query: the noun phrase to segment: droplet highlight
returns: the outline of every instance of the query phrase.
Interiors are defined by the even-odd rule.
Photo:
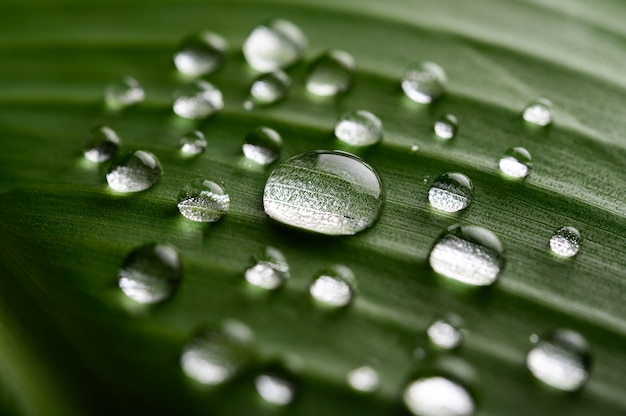
[[[284,285],[290,276],[289,267],[285,257],[278,249],[268,246],[262,254],[254,257],[254,265],[248,268],[245,272],[245,278],[248,283],[266,290],[274,290]]]
[[[188,219],[197,222],[216,222],[229,212],[230,204],[230,197],[225,191],[223,187],[216,183],[208,180],[199,179],[191,182],[185,185],[180,192],[178,198],[178,209],[183,216]]]
[[[189,119],[201,119],[206,118],[219,111],[223,108],[224,104],[222,92],[210,83],[205,81],[196,81],[182,87],[176,92],[174,100],[173,109],[174,113],[181,117]]]
[[[228,47],[227,43],[223,37],[211,31],[202,31],[202,32],[192,35],[184,39],[173,57],[174,63],[179,72],[187,76],[196,77],[209,74],[217,70],[222,64],[226,58]]]
[[[347,375],[347,379],[348,383],[354,390],[366,393],[370,393],[375,391],[379,388],[380,382],[378,372],[369,366],[361,366],[350,371]]]
[[[499,161],[499,168],[503,174],[509,177],[519,179],[524,178],[530,174],[532,167],[532,161],[530,153],[524,147],[515,147],[507,150]]]
[[[110,160],[119,150],[121,142],[120,138],[114,130],[107,126],[95,126],[84,135],[82,143],[82,149],[84,157],[90,161],[98,163]]]
[[[135,105],[141,102],[145,99],[145,93],[139,82],[135,78],[126,76],[121,80],[107,86],[104,93],[105,101],[109,108],[116,110]]]
[[[333,96],[347,92],[350,89],[355,69],[355,63],[354,59],[349,53],[339,50],[331,50],[323,53],[313,61],[309,67],[306,82],[306,87],[309,92],[319,96]]]
[[[551,101],[545,98],[539,98],[528,103],[523,112],[523,119],[528,122],[542,127],[551,124],[553,120],[553,105]]]
[[[280,155],[282,146],[282,140],[280,134],[271,128],[265,127],[258,127],[249,132],[246,136],[242,148],[243,154],[247,159],[259,164],[264,165],[270,164],[278,159]]]
[[[431,62],[422,62],[411,65],[406,71],[402,79],[401,84],[404,93],[412,100],[422,104],[426,104],[430,103],[442,95],[444,91],[444,87],[446,80],[445,71],[438,64]]]
[[[188,133],[184,135],[180,138],[180,149],[183,154],[190,156],[195,156],[200,154],[204,152],[207,146],[207,141],[204,135],[201,131],[196,130]]]
[[[261,74],[252,82],[250,89],[250,99],[244,102],[244,108],[250,110],[256,105],[268,105],[276,103],[286,98],[289,92],[292,83],[291,79],[286,73],[281,70],[277,70],[272,72]]]
[[[444,318],[435,320],[427,329],[427,333],[428,337],[432,343],[441,348],[448,350],[457,349],[462,343],[465,335],[461,329],[461,321],[459,317],[453,315]]]
[[[281,19],[274,19],[265,24],[257,25],[249,35],[243,46],[243,53],[246,60],[251,67],[261,72],[269,72],[289,66],[302,58],[307,47],[307,39],[300,29],[294,24],[288,21]]]
[[[569,226],[565,226],[555,231],[549,242],[550,250],[555,254],[562,257],[573,257],[577,255],[580,249],[582,241],[580,233],[576,228]]]
[[[255,381],[255,385],[257,392],[262,399],[271,404],[279,406],[283,406],[287,405],[293,401],[295,394],[295,386],[289,381],[276,375],[270,374],[263,374],[256,377]]]
[[[470,394],[464,387],[457,383],[441,376],[434,376],[420,378],[410,383],[404,391],[403,398],[405,404],[409,411],[416,416],[470,416],[474,414],[476,410],[475,402]]]
[[[431,185],[428,196],[429,201],[431,206],[439,210],[451,213],[461,211],[469,206],[473,198],[474,188],[470,178],[463,174],[458,172],[447,172],[436,178]]]
[[[354,296],[354,276],[351,270],[344,266],[336,265],[320,272],[316,277],[310,287],[309,291],[312,297],[319,302],[325,305],[336,308],[344,307],[350,303]]]
[[[370,146],[377,143],[382,139],[383,133],[383,126],[381,120],[376,116],[370,112],[363,110],[357,110],[344,113],[337,123],[334,130],[335,136],[340,140],[352,146]]]
[[[106,175],[106,179],[110,188],[118,192],[128,193],[144,191],[152,187],[159,179],[162,173],[162,169],[159,161],[152,153],[141,150],[123,152],[115,157],[111,162]]]
[[[450,114],[445,114],[438,118],[434,125],[434,131],[437,137],[444,140],[449,140],[455,138],[457,134],[458,130],[458,120],[454,115]]]

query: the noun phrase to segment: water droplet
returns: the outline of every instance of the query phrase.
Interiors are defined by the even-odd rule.
[[[413,144],[415,145],[412,145],[410,149],[411,149],[412,152],[416,152],[419,151],[420,147],[418,144]]]
[[[551,123],[552,123],[553,119],[552,110],[553,112],[553,105],[551,101],[545,98],[540,98],[530,102],[525,108],[523,112],[523,119],[528,122],[540,126],[546,126]]]
[[[267,165],[277,160],[280,155],[282,144],[282,140],[278,132],[270,128],[264,127],[258,127],[251,131],[246,135],[242,149],[245,157],[250,160],[263,165]]]
[[[281,70],[277,70],[272,72],[261,74],[252,82],[250,89],[250,99],[244,103],[244,108],[250,110],[256,105],[266,105],[273,104],[285,98],[289,92],[291,85],[291,79],[286,73]]]
[[[182,264],[179,254],[172,246],[156,243],[150,243],[135,249],[127,256],[118,272],[118,285],[126,296],[141,304],[154,304],[165,300],[172,296],[182,279]]]
[[[208,31],[204,31],[185,38],[173,57],[175,65],[178,71],[185,75],[195,77],[209,74],[217,70],[221,65],[226,57],[228,46],[224,38],[214,32]]]
[[[526,356],[526,364],[531,373],[539,380],[555,388],[565,391],[574,391],[580,389],[587,381],[590,374],[591,358],[587,342],[582,335],[574,331],[565,329],[559,329],[539,339]]]
[[[194,155],[198,155],[204,152],[207,145],[206,139],[204,135],[201,131],[197,131],[190,132],[182,136],[180,140],[180,148],[183,153],[190,156]]]
[[[256,263],[245,271],[245,279],[251,284],[269,290],[273,290],[278,288],[284,284],[290,276],[289,271],[289,266],[283,254],[278,250],[272,247],[267,247],[262,255],[255,256],[254,261]]]
[[[146,151],[138,150],[124,152],[115,157],[111,162],[106,175],[106,179],[110,188],[119,192],[139,192],[150,188],[157,182],[163,172],[159,160],[151,153]]]
[[[523,178],[529,175],[532,168],[531,155],[527,150],[521,147],[515,147],[507,150],[499,161],[499,166],[502,173],[513,178]]]
[[[93,162],[100,162],[107,161],[113,157],[118,152],[121,142],[119,137],[114,130],[106,126],[96,126],[91,129],[83,136],[82,149],[85,158]]]
[[[445,140],[453,139],[457,135],[458,129],[458,120],[454,115],[450,114],[444,114],[435,122],[434,127],[434,131],[437,136],[438,137]]]
[[[258,393],[266,402],[280,406],[284,406],[292,402],[295,394],[295,388],[293,384],[284,378],[271,374],[263,374],[256,377],[255,382],[255,386]]]
[[[579,232],[576,228],[570,226],[566,226],[557,230],[550,239],[549,243],[551,251],[555,254],[564,257],[573,257],[579,252],[581,243],[581,236]]]
[[[185,185],[180,192],[178,198],[178,208],[181,214],[186,218],[196,222],[214,222],[219,220],[227,213],[230,207],[230,200],[229,196],[219,184],[208,180],[197,179]]]
[[[429,254],[429,263],[433,270],[440,275],[473,286],[485,286],[493,284],[498,278],[505,264],[502,245],[497,236],[487,229],[477,226],[470,226],[452,225],[437,241]]]
[[[356,110],[343,114],[335,126],[335,136],[340,140],[352,146],[369,146],[379,142],[382,138],[383,134],[383,128],[382,123],[378,117],[368,111],[362,110]]]
[[[346,152],[324,150],[307,152],[291,157],[276,167],[269,177],[265,186],[263,200],[265,212],[272,218],[290,226],[328,235],[351,235],[370,227],[378,219],[385,199],[381,180],[375,170],[359,158]]]
[[[280,19],[274,19],[267,23],[259,25],[250,33],[243,46],[243,53],[246,60],[251,67],[261,72],[268,72],[289,66],[297,61],[303,56],[307,46],[307,40],[305,36],[299,28],[291,22]]]
[[[428,196],[430,204],[435,208],[447,212],[458,212],[468,207],[472,200],[474,189],[471,180],[464,174],[456,172],[449,172],[441,175],[435,179],[431,185]]]
[[[104,95],[105,97],[105,101],[108,107],[114,109],[120,109],[134,105],[135,105],[141,102],[145,99],[145,93],[139,82],[135,78],[126,76],[120,81],[111,84],[106,87]]]
[[[444,319],[439,319],[433,322],[427,329],[427,334],[431,342],[444,349],[450,350],[459,347],[463,341],[464,335],[460,327],[460,318],[454,314]]]
[[[221,91],[210,83],[205,81],[197,81],[184,86],[176,92],[173,106],[173,110],[178,116],[189,119],[200,119],[205,118],[221,110],[224,105],[223,97]]]
[[[430,103],[443,94],[444,90],[444,85],[446,81],[446,76],[444,71],[440,66],[435,63],[429,62],[423,62],[409,66],[402,79],[401,86],[406,95],[412,100],[419,103],[426,104]]]
[[[306,81],[306,87],[309,92],[321,96],[332,96],[346,92],[350,88],[355,68],[355,62],[353,58],[349,53],[339,50],[331,50],[322,54],[311,63]]]
[[[354,295],[353,282],[355,281],[354,276],[351,270],[344,266],[336,265],[320,272],[311,285],[309,290],[314,299],[326,305],[337,308],[347,306],[352,300]]]
[[[378,373],[372,368],[368,366],[363,366],[354,369],[348,373],[347,380],[350,386],[355,390],[368,393],[376,391],[378,389],[380,382]]]
[[[403,395],[404,402],[408,409],[416,416],[472,416],[475,412],[475,404],[473,399],[469,392],[462,386],[446,378],[438,376],[420,378],[410,383],[406,388]]]

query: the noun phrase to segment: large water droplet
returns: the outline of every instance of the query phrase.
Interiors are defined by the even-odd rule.
[[[278,288],[284,284],[290,276],[289,271],[289,266],[283,254],[278,250],[272,247],[267,247],[262,255],[255,256],[254,261],[256,263],[245,271],[245,279],[251,284],[269,290],[273,290]]]
[[[344,266],[336,265],[320,272],[311,285],[309,290],[314,299],[326,305],[337,308],[346,306],[352,301],[354,294],[354,285],[355,279],[351,270]]]
[[[460,317],[453,315],[448,316],[448,317],[434,321],[427,329],[427,334],[431,342],[444,349],[450,350],[459,347],[463,341],[464,335],[460,327],[461,322]]]
[[[96,126],[91,129],[83,136],[82,149],[85,158],[93,162],[102,162],[111,159],[119,150],[121,140],[114,130],[107,126]]]
[[[532,168],[531,155],[527,150],[521,147],[515,147],[507,150],[501,158],[499,162],[500,171],[507,176],[514,178],[523,178],[529,175]]]
[[[458,212],[468,207],[472,200],[474,189],[471,180],[464,174],[456,172],[449,172],[441,175],[434,180],[429,191],[428,197],[430,204],[435,208],[447,212]]]
[[[221,91],[210,83],[205,81],[197,81],[186,85],[181,88],[176,92],[173,106],[173,110],[178,116],[189,119],[200,119],[205,118],[222,109],[224,105],[223,97]]]
[[[299,28],[291,22],[280,19],[274,19],[267,23],[258,26],[250,33],[243,46],[243,53],[246,60],[251,67],[261,72],[268,72],[289,66],[298,60],[303,56],[307,46],[307,39]]]
[[[590,375],[591,357],[586,340],[577,332],[565,329],[561,329],[553,332],[544,337],[539,338],[527,355],[526,360],[527,367],[536,378],[551,386],[564,391],[574,391],[580,389],[587,381]]]
[[[553,122],[553,117],[552,113],[553,109],[553,105],[551,101],[545,98],[540,98],[530,102],[525,108],[523,112],[523,119],[528,122],[540,126],[545,126]]]
[[[230,197],[221,186],[214,182],[207,180],[197,179],[185,185],[180,192],[178,198],[178,208],[180,212],[185,218],[198,222],[215,222],[222,218],[228,211],[230,207]]]
[[[368,366],[363,366],[354,369],[349,372],[347,376],[347,380],[350,386],[355,390],[367,393],[373,392],[378,389],[380,382],[378,373],[372,368]]]
[[[201,131],[197,131],[190,132],[182,136],[180,140],[180,148],[183,153],[191,156],[198,155],[204,152],[207,145],[206,139],[204,135]]]
[[[485,286],[493,284],[498,278],[504,266],[505,260],[503,254],[503,247],[497,236],[487,229],[477,226],[470,226],[452,225],[436,242],[429,255],[429,263],[433,270],[440,275],[473,286]]]
[[[111,162],[106,175],[106,179],[110,188],[119,192],[139,192],[150,188],[157,182],[162,173],[162,169],[158,159],[151,153],[146,151],[138,150],[124,152],[115,157]]]
[[[435,122],[434,127],[434,131],[437,136],[438,137],[444,140],[449,140],[457,136],[458,128],[458,120],[454,115],[450,114],[444,114]]]
[[[289,92],[291,84],[291,79],[286,73],[281,70],[277,70],[272,72],[261,74],[252,82],[250,89],[250,99],[244,103],[244,108],[250,110],[256,105],[267,105],[275,103],[285,98]]]
[[[255,386],[258,393],[266,402],[280,406],[284,406],[292,402],[295,394],[295,387],[291,382],[283,378],[273,374],[263,374],[256,377],[255,382]]]
[[[276,167],[269,177],[265,186],[263,200],[265,211],[271,218],[294,227],[329,235],[351,235],[370,227],[378,219],[385,199],[381,180],[375,170],[359,158],[346,152],[324,150],[308,152],[291,157]]]
[[[209,74],[213,72],[219,68],[225,59],[228,47],[226,41],[219,35],[210,31],[204,31],[185,38],[173,57],[175,65],[179,72],[185,75],[194,77]]]
[[[406,71],[402,79],[401,86],[406,95],[412,100],[419,103],[427,104],[433,101],[443,94],[446,77],[444,70],[437,64],[430,62],[422,62],[411,65]]]
[[[355,68],[355,62],[353,58],[349,53],[339,50],[331,50],[322,54],[311,63],[306,81],[306,87],[309,92],[321,96],[332,96],[346,92],[350,88]]]
[[[581,236],[579,232],[576,228],[569,226],[565,226],[555,231],[549,242],[550,248],[554,254],[564,257],[573,257],[579,252],[581,244]]]
[[[406,388],[403,395],[404,402],[408,409],[416,416],[472,416],[475,412],[475,403],[469,392],[462,386],[446,378],[438,376],[420,378],[410,383]]]
[[[280,155],[282,144],[282,140],[278,132],[270,128],[264,127],[259,127],[249,132],[246,136],[242,149],[245,157],[250,160],[263,165],[267,165],[277,160]]]
[[[160,302],[172,296],[182,279],[182,264],[179,254],[172,246],[156,243],[152,243],[140,247],[134,250],[127,256],[118,272],[118,284],[124,294],[138,303],[149,304]]]
[[[139,82],[134,77],[124,77],[122,80],[111,84],[106,87],[104,95],[107,106],[113,109],[120,109],[134,105],[135,105],[141,102],[145,99],[145,93]]]
[[[334,128],[335,136],[340,140],[352,146],[369,146],[379,142],[382,138],[383,134],[383,128],[382,123],[378,117],[368,111],[362,110],[357,110],[344,113]]]

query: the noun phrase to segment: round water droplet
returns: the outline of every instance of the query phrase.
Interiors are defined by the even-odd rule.
[[[309,92],[321,96],[332,96],[346,92],[350,88],[355,68],[355,62],[353,58],[349,53],[339,50],[331,50],[322,54],[311,63],[306,81],[306,87]]]
[[[307,45],[307,39],[299,28],[291,22],[280,19],[274,19],[267,23],[258,26],[250,33],[243,46],[243,53],[246,60],[251,67],[261,72],[268,72],[289,66],[297,61],[304,55]]]
[[[539,98],[539,99],[531,101],[525,108],[523,112],[523,119],[528,122],[540,126],[546,126],[551,123],[552,123],[553,119],[552,110],[553,112],[553,105],[551,101],[545,98]]]
[[[255,386],[258,393],[266,402],[280,406],[284,406],[292,402],[295,394],[295,386],[289,381],[276,375],[270,374],[263,374],[256,377],[255,382]]]
[[[348,267],[336,265],[320,272],[311,285],[309,290],[314,299],[326,305],[337,308],[346,306],[352,301],[354,294],[353,283],[355,280],[352,272]]]
[[[85,158],[93,162],[102,162],[110,159],[119,151],[120,143],[120,139],[116,132],[109,127],[105,126],[95,126],[84,135],[82,145],[82,150]]]
[[[458,120],[454,115],[450,114],[444,114],[435,122],[434,127],[434,131],[437,136],[438,137],[445,140],[453,139],[457,135],[458,127]]]
[[[471,180],[464,174],[456,172],[449,172],[441,175],[435,179],[431,185],[428,196],[431,206],[437,209],[447,212],[458,212],[468,207],[472,200],[474,189]]]
[[[222,64],[226,57],[228,46],[226,41],[219,35],[210,31],[204,31],[185,38],[173,57],[175,66],[179,72],[185,75],[195,77],[210,74],[219,68]]]
[[[514,178],[523,178],[529,175],[532,168],[531,155],[527,150],[521,147],[516,147],[507,150],[499,161],[499,165],[501,172],[507,176]]]
[[[145,93],[139,82],[135,78],[126,76],[120,81],[111,84],[106,87],[104,94],[106,104],[111,108],[116,109],[120,109],[134,105],[135,105],[141,102],[145,99]]]
[[[403,395],[403,399],[406,406],[415,416],[472,416],[475,412],[475,403],[469,392],[462,386],[446,378],[438,376],[420,378],[410,383],[406,388]]]
[[[354,369],[349,372],[347,376],[347,380],[350,386],[355,390],[368,393],[376,391],[378,389],[380,382],[378,373],[372,368],[368,366],[363,366]]]
[[[139,192],[150,188],[157,182],[162,173],[162,169],[158,159],[151,153],[146,151],[138,150],[124,152],[115,157],[111,162],[106,175],[106,179],[110,188],[119,192]]]
[[[328,235],[351,235],[368,228],[378,219],[385,199],[381,180],[375,170],[356,156],[345,152],[324,150],[308,152],[291,157],[276,167],[266,182],[263,199],[265,212],[272,218],[290,226]]]
[[[277,160],[280,155],[282,144],[282,140],[278,132],[270,128],[264,127],[259,127],[249,132],[246,136],[242,149],[245,157],[250,160],[263,165],[267,165]]]
[[[251,284],[269,290],[273,290],[278,288],[284,284],[290,276],[289,271],[289,266],[283,254],[278,250],[272,247],[267,247],[262,255],[255,256],[254,260],[255,264],[245,271],[245,279]]]
[[[377,143],[382,139],[383,133],[383,128],[381,120],[370,112],[363,110],[357,110],[344,113],[334,128],[335,136],[340,140],[352,146],[369,146]]]
[[[444,91],[444,87],[446,80],[446,76],[444,70],[437,64],[430,62],[423,62],[411,65],[406,71],[402,79],[401,86],[406,95],[412,100],[419,103],[426,104],[430,103],[442,95]]]
[[[219,184],[208,180],[197,179],[184,186],[180,192],[178,198],[178,208],[181,214],[186,218],[196,222],[215,222],[222,218],[228,211],[230,207],[230,200],[229,196]]]
[[[581,236],[579,232],[575,227],[566,226],[557,230],[550,239],[549,243],[551,251],[558,256],[567,257],[573,257],[579,252],[581,244]]]
[[[439,319],[433,322],[427,329],[427,334],[431,342],[444,349],[450,350],[459,347],[463,341],[464,335],[460,327],[460,318],[456,316],[450,316],[443,319]]]
[[[154,304],[167,299],[172,296],[182,279],[182,264],[179,254],[172,246],[156,243],[152,243],[140,247],[134,250],[127,256],[118,272],[118,285],[126,296],[141,304]]]
[[[429,255],[429,262],[432,269],[440,275],[473,286],[485,286],[493,284],[498,278],[505,264],[502,245],[497,236],[487,229],[477,226],[470,226],[452,225],[436,242]]]
[[[206,139],[204,135],[201,131],[197,131],[190,132],[182,136],[180,140],[180,148],[183,153],[190,156],[194,155],[198,155],[204,152],[207,145]]]
[[[260,105],[266,105],[273,104],[283,99],[288,95],[291,84],[291,79],[286,73],[281,70],[277,70],[272,72],[261,74],[254,80],[250,88],[250,97],[252,98],[244,103],[244,108],[248,109],[252,109],[255,104]]]
[[[223,97],[221,91],[210,83],[205,81],[198,81],[185,85],[176,92],[173,106],[173,110],[178,116],[189,119],[200,119],[205,118],[221,110],[224,105]]]
[[[565,391],[574,391],[580,389],[589,379],[591,363],[591,357],[586,340],[577,332],[565,329],[559,329],[539,339],[526,356],[526,364],[531,373],[539,380],[555,388]]]

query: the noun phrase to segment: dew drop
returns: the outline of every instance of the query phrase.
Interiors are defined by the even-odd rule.
[[[282,253],[278,250],[272,247],[267,247],[262,255],[255,256],[254,261],[254,265],[249,268],[245,271],[245,279],[252,285],[268,290],[273,290],[279,288],[287,281],[290,276],[288,263]]]
[[[206,139],[204,135],[201,131],[196,130],[188,133],[182,136],[180,140],[180,146],[181,152],[187,155],[192,156],[198,155],[204,152],[206,148],[207,144]]]
[[[441,276],[474,286],[487,286],[493,284],[498,278],[505,264],[502,245],[497,236],[487,229],[477,226],[469,226],[453,225],[437,240],[429,255],[429,262],[432,269]]]
[[[309,289],[310,293],[314,299],[328,306],[338,308],[348,305],[352,300],[354,296],[354,287],[353,289],[354,276],[351,270],[344,266],[336,265],[320,272],[311,285]]]
[[[270,164],[278,159],[280,155],[282,146],[282,140],[278,132],[270,128],[264,127],[258,127],[251,131],[246,135],[242,149],[244,155],[247,159],[262,165]]]
[[[573,257],[579,252],[581,244],[581,237],[580,233],[576,228],[569,226],[565,226],[555,231],[555,232],[550,239],[549,243],[551,251],[555,254],[562,257]]]
[[[246,60],[251,67],[261,72],[269,72],[286,67],[294,63],[303,56],[307,47],[307,40],[305,36],[299,28],[291,22],[280,19],[274,19],[265,24],[257,25],[249,35],[243,46],[243,53]]]
[[[431,185],[428,196],[431,206],[439,210],[447,212],[458,212],[468,207],[472,200],[474,189],[471,180],[464,174],[457,172],[449,172],[441,175],[434,180]]]
[[[178,252],[170,245],[155,243],[150,243],[135,249],[127,256],[118,272],[118,285],[126,296],[141,304],[153,304],[166,300],[172,296],[182,279],[182,264]]]
[[[262,399],[269,403],[280,406],[285,406],[292,402],[295,394],[295,387],[291,382],[283,378],[273,374],[263,374],[256,377],[255,382],[255,386],[258,393]]]
[[[458,120],[454,115],[450,114],[444,114],[435,122],[434,127],[434,131],[437,136],[438,137],[444,140],[448,140],[452,139],[457,136],[458,126]]]
[[[347,375],[348,384],[355,390],[367,393],[373,392],[378,389],[380,382],[378,372],[369,366],[363,366],[351,370]]]
[[[196,222],[215,222],[222,218],[228,211],[230,207],[230,200],[229,196],[219,184],[208,180],[197,179],[185,185],[180,192],[178,198],[178,208],[181,214],[186,218]]]
[[[342,115],[335,127],[334,133],[338,139],[352,146],[370,146],[377,143],[382,139],[383,133],[383,128],[382,123],[378,117],[368,111],[362,110],[357,110],[348,112]]]
[[[106,179],[110,188],[118,192],[122,192],[126,193],[143,191],[152,187],[158,180],[163,172],[159,161],[152,153],[141,150],[123,152],[115,157],[111,162],[106,175]]]
[[[127,76],[121,80],[107,86],[104,93],[105,101],[108,107],[114,109],[120,109],[134,105],[135,105],[141,102],[145,99],[145,93],[139,82],[135,78]]]
[[[430,103],[442,95],[444,91],[444,85],[446,81],[446,76],[444,71],[438,64],[430,62],[422,62],[411,65],[406,71],[402,79],[401,86],[406,95],[412,100],[419,103],[426,104]]]
[[[351,86],[355,68],[355,63],[354,59],[349,53],[339,50],[331,50],[322,54],[313,61],[309,68],[306,83],[306,87],[309,92],[319,96],[334,96],[348,91]]]
[[[175,53],[173,57],[175,66],[180,73],[188,76],[195,77],[209,74],[217,70],[222,64],[226,57],[228,46],[224,38],[214,32],[208,31],[202,31],[183,40],[179,48]]]
[[[448,350],[454,349],[460,346],[463,341],[464,335],[460,327],[460,318],[454,315],[441,319],[439,319],[433,322],[427,329],[427,334],[431,342],[441,348]]]
[[[546,336],[538,338],[526,357],[526,364],[531,373],[538,379],[546,384],[563,391],[574,391],[580,389],[589,379],[591,363],[591,357],[587,343],[583,336],[573,330],[560,329],[554,331]]]
[[[224,105],[223,96],[220,90],[207,81],[197,81],[183,86],[176,92],[173,107],[174,113],[181,117],[189,119],[200,119],[208,117],[216,112],[220,111]]]
[[[265,186],[263,200],[265,212],[276,221],[298,228],[329,235],[351,235],[364,230],[373,225],[380,215],[385,198],[381,180],[374,169],[359,158],[346,152],[322,150],[303,153],[289,158],[276,167],[269,177]]]
[[[403,398],[405,404],[411,413],[417,416],[472,416],[475,412],[475,404],[473,399],[469,392],[462,386],[446,378],[438,376],[420,378],[410,383],[404,391]]]
[[[244,103],[244,108],[250,110],[256,105],[270,105],[282,100],[288,95],[291,84],[291,79],[286,73],[281,70],[276,70],[276,71],[265,73],[258,76],[252,83],[250,90],[250,99]]]
[[[101,162],[110,160],[119,150],[121,140],[114,130],[107,126],[96,126],[91,129],[84,135],[82,145],[82,150],[85,158],[93,162]]]
[[[529,175],[532,168],[531,154],[524,148],[520,147],[515,147],[507,150],[501,158],[499,162],[499,168],[504,175],[514,178],[524,178]]]
[[[553,105],[551,101],[545,98],[540,98],[530,102],[525,108],[523,112],[523,119],[528,122],[540,126],[546,126],[552,123],[553,119]]]

